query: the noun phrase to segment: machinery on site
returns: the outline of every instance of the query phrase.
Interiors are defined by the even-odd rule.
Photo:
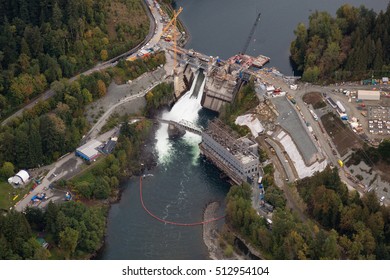
[[[175,10],[173,11],[173,15],[171,20],[169,22],[164,28],[162,33],[166,35],[164,35],[166,39],[166,40],[174,42],[173,43],[174,61],[174,65],[173,70],[174,68],[174,73],[176,73],[177,61],[177,38],[178,34],[177,22],[177,18],[182,11],[184,10],[181,6],[177,11]],[[167,34],[170,29],[172,34]]]
[[[69,201],[72,200],[72,194],[70,192],[66,192],[65,197],[65,201]]]
[[[260,20],[261,13],[259,13],[256,18],[255,23],[253,25],[246,42],[241,52],[241,54],[245,54],[249,46],[251,40],[255,32],[257,26]]]
[[[31,198],[31,202],[33,202],[31,203],[40,202],[46,199],[47,198],[46,193],[40,193],[36,195],[35,195]]]

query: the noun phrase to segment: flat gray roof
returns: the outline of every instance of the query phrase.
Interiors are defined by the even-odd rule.
[[[93,139],[91,140],[77,149],[77,151],[78,151],[85,155],[89,157],[93,157],[97,153],[99,152],[95,149],[102,145],[102,144],[100,141]]]
[[[292,138],[303,158],[306,164],[310,162],[312,158],[318,151],[317,149],[302,123],[299,116],[294,109],[291,104],[286,97],[278,97],[272,98],[272,102],[276,107],[279,115],[277,120],[284,130],[285,130],[290,134]]]

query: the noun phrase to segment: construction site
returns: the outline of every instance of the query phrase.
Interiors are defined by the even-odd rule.
[[[204,84],[201,100],[201,107],[219,113],[228,105],[234,102],[242,86],[254,78],[257,97],[260,101],[259,105],[252,109],[244,115],[238,116],[235,122],[238,125],[248,126],[254,139],[261,135],[261,141],[276,155],[284,170],[284,178],[290,182],[312,175],[317,171],[322,171],[328,163],[325,156],[309,126],[300,117],[295,108],[294,99],[286,90],[282,90],[280,85],[273,85],[274,76],[279,79],[285,77],[277,70],[265,71],[262,67],[271,60],[264,55],[252,56],[246,54],[249,44],[262,14],[258,14],[243,48],[239,53],[225,60],[198,52],[192,49],[188,50],[179,46],[176,42],[181,35],[175,28],[175,18],[168,23],[170,36],[165,35],[165,42],[160,43],[162,47],[173,60],[172,76],[174,77],[175,93],[176,98],[180,98],[182,94],[191,88],[195,76],[199,76],[193,92],[199,92],[200,83]],[[255,186],[258,178],[262,177],[259,163],[258,148],[257,142],[247,137],[240,137],[228,127],[218,120],[210,122],[208,128],[201,132],[202,140],[199,146],[201,153],[229,177],[233,183],[240,184],[247,182]],[[182,9],[179,9],[173,16],[178,16]],[[287,85],[284,80],[283,85]]]
[[[162,43],[164,48],[173,56],[173,72],[175,88],[175,96],[178,98],[187,90],[191,87],[194,75],[203,72],[205,82],[204,91],[201,102],[202,107],[219,113],[224,105],[232,103],[235,97],[243,83],[248,82],[251,76],[259,76],[258,72],[264,65],[270,61],[270,58],[263,55],[255,57],[246,54],[247,49],[255,31],[257,25],[260,20],[260,12],[258,15],[241,52],[226,60],[223,60],[218,57],[209,56],[193,50],[188,50],[179,46],[178,43],[183,34],[179,32],[176,26],[177,16],[183,11],[180,7],[174,14],[172,19],[164,28],[162,37],[168,43]]]
[[[237,184],[241,184],[245,182],[252,183],[258,178],[259,169],[258,144],[246,137],[240,137],[228,127],[222,123],[218,118],[208,123],[208,128],[202,132],[202,141],[199,146],[201,153],[205,156],[222,171],[229,176],[232,181]]]
[[[240,85],[239,81],[237,77],[237,73],[231,71],[229,65],[226,65],[222,67],[215,67],[211,69],[207,76],[207,78],[202,99],[201,105],[205,108],[209,109],[213,111],[220,112],[222,107],[227,103],[231,103],[239,89]]]

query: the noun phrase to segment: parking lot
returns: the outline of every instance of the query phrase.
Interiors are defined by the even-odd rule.
[[[376,135],[390,135],[390,107],[376,106],[371,106],[373,107],[368,107],[368,127],[369,133]]]

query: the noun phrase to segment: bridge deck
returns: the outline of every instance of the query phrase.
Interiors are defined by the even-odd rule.
[[[193,123],[186,120],[182,120],[178,122],[171,120],[166,120],[159,118],[157,118],[155,119],[161,123],[171,124],[175,126],[187,130],[185,131],[189,131],[198,135],[201,135],[202,131],[201,128],[198,127],[194,124]]]

